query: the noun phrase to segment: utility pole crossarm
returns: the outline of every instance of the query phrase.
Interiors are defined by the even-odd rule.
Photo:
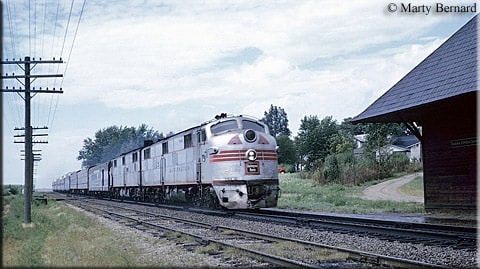
[[[42,90],[44,89],[36,90],[30,90],[31,93],[63,93],[63,91],[61,87],[60,90],[55,90],[55,88],[52,90]],[[8,89],[1,89],[1,92],[13,92],[22,93],[26,91],[23,89],[10,89],[6,88]]]
[[[63,75],[61,74],[54,74],[50,75],[29,75],[30,78],[44,78],[59,77],[63,77]],[[13,79],[26,78],[26,76],[24,75],[18,75],[12,74],[10,75],[6,74],[0,78],[5,79]]]
[[[28,59],[29,63],[34,64],[59,64],[64,63],[62,59],[58,60],[55,60],[53,57],[53,60],[43,60],[41,59],[37,60],[36,61],[34,57],[31,61],[29,57]],[[28,60],[27,59],[23,60],[14,60],[16,59],[11,60],[5,59],[7,60],[0,60],[0,64],[26,64],[24,63]]]

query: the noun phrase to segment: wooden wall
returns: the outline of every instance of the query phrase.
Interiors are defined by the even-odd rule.
[[[424,178],[425,198],[425,210],[429,211],[442,210],[459,210],[476,212],[477,200],[477,134],[476,127],[477,117],[475,93],[470,93],[454,98],[445,100],[423,115],[422,125],[423,131]]]

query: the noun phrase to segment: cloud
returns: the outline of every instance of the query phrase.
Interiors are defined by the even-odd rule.
[[[246,2],[221,4],[216,2],[206,5],[182,1],[150,6],[135,5],[127,10],[121,11],[119,5],[91,4],[86,11],[86,16],[82,23],[64,86],[72,93],[63,101],[75,103],[98,100],[109,107],[132,108],[153,107],[169,103],[178,103],[199,98],[210,99],[216,90],[224,91],[249,92],[244,86],[270,92],[265,87],[274,86],[279,79],[284,83],[307,84],[311,82],[310,88],[317,87],[316,82],[305,76],[310,75],[314,78],[322,75],[321,71],[327,69],[337,69],[345,59],[354,58],[365,52],[375,56],[375,52],[384,48],[393,42],[413,39],[435,22],[426,20],[419,24],[418,18],[400,19],[383,15],[383,2],[341,3],[334,1],[304,1],[279,3],[267,2],[256,4]],[[255,48],[253,59],[234,65],[225,64],[225,59],[232,59],[232,51],[244,56],[249,48]],[[305,72],[302,67],[317,60],[322,63],[315,72]],[[110,10],[107,15],[96,16],[105,9]],[[328,59],[338,59],[337,63]]]

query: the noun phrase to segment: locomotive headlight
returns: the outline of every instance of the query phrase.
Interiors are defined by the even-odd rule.
[[[254,142],[256,139],[256,134],[254,130],[249,129],[244,132],[244,137],[247,142]]]
[[[255,161],[257,158],[257,154],[255,150],[251,149],[246,152],[246,156],[249,161]]]

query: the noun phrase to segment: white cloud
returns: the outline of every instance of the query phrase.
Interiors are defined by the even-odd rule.
[[[242,86],[247,86],[263,90],[280,79],[284,83],[302,76],[304,85],[312,82],[310,89],[315,87],[314,81],[301,75],[303,71],[293,68],[323,57],[355,58],[360,52],[408,37],[413,31],[404,29],[414,28],[417,34],[434,22],[425,21],[419,25],[417,18],[403,19],[400,24],[398,19],[384,15],[382,2],[366,3],[339,3],[335,1],[302,1],[276,4],[268,2],[257,5],[250,3],[234,3],[228,4],[212,3],[206,6],[195,3],[170,5],[158,15],[155,8],[148,10],[139,5],[132,8],[128,16],[111,17],[107,20],[102,16],[87,16],[83,23],[69,67],[69,75],[65,80],[65,87],[69,89],[71,97],[65,97],[65,102],[76,102],[98,100],[110,107],[132,108],[153,107],[167,103],[176,103],[199,98],[210,98],[212,89],[228,89],[232,91],[245,91]],[[215,70],[216,63],[225,53],[247,47],[257,47],[265,54],[250,65],[231,66],[224,70]],[[343,66],[341,62],[324,66],[329,69]],[[306,72],[314,77],[319,74]]]

